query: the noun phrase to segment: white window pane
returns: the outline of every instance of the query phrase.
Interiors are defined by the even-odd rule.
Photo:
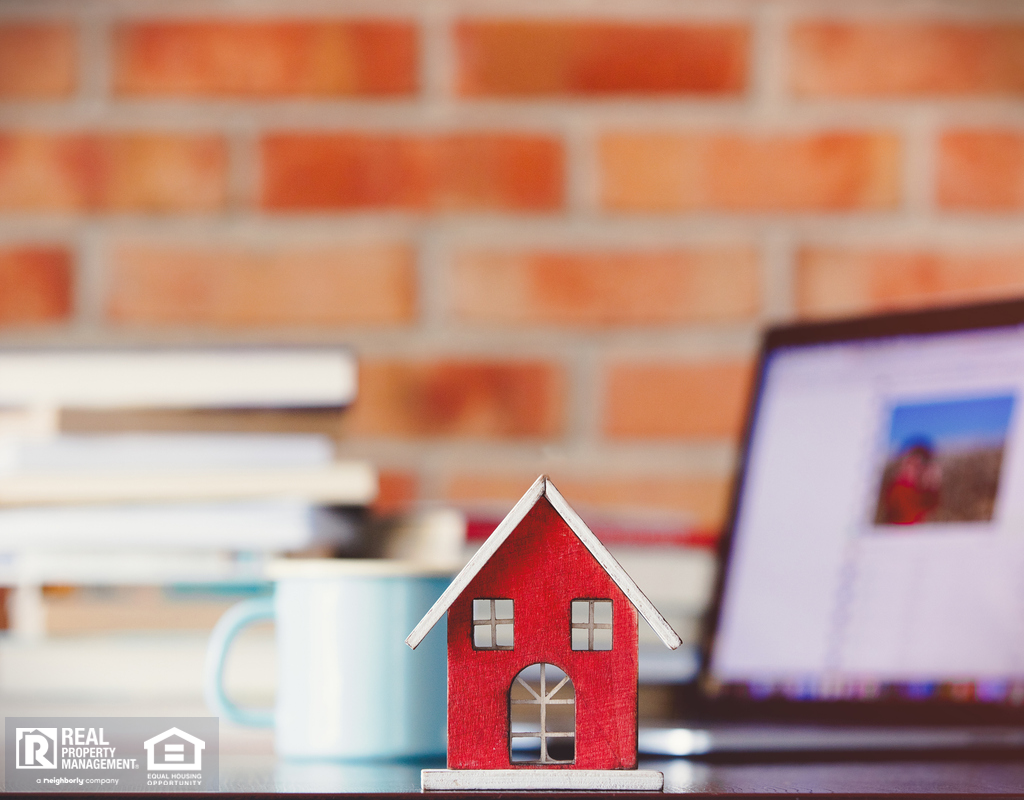
[[[594,623],[609,624],[612,622],[612,602],[609,600],[599,600],[594,602]]]
[[[589,648],[588,630],[584,628],[573,628],[571,632],[572,633],[571,644],[572,650],[588,650]]]
[[[589,623],[589,601],[582,600],[575,600],[571,602],[571,608],[572,622],[577,623]]]
[[[490,607],[491,601],[488,599],[473,599],[473,617],[474,621],[490,620]]]
[[[513,646],[513,624],[498,624],[495,629],[496,639],[496,646],[509,647]]]
[[[540,757],[540,737],[514,737],[511,741],[511,747],[510,760],[514,763],[523,762],[525,763],[538,761]]]
[[[474,645],[478,648],[489,648],[493,647],[491,640],[491,630],[490,625],[474,625]]]
[[[550,704],[546,706],[545,721],[545,729],[549,732],[573,732],[575,725],[575,712],[574,705],[568,704]],[[572,690],[566,693],[564,685],[556,695],[555,699],[568,699],[573,697]],[[552,680],[552,686],[557,684]]]
[[[494,601],[495,609],[495,615],[496,619],[513,619],[513,601],[510,599],[497,599]]]
[[[594,643],[594,650],[612,650],[612,633],[611,629],[603,628],[594,629],[593,635]]]

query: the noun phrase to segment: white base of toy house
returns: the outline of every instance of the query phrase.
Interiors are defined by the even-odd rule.
[[[421,787],[423,791],[477,791],[522,790],[615,791],[662,791],[664,783],[663,773],[650,770],[600,770],[538,769],[525,769],[452,770],[442,769],[427,769],[421,771]]]

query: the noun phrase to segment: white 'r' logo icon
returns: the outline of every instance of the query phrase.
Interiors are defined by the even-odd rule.
[[[56,769],[57,739],[57,728],[16,728],[16,769]]]

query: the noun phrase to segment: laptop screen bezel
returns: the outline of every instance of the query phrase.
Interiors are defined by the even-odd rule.
[[[695,687],[683,690],[678,701],[686,712],[713,719],[819,723],[928,725],[933,724],[1024,724],[1024,706],[974,701],[957,701],[936,697],[910,700],[897,697],[874,699],[792,699],[773,695],[764,699],[726,695],[713,691],[714,680],[710,670],[711,655],[718,629],[731,558],[740,501],[746,479],[752,431],[760,403],[766,367],[772,354],[781,348],[1024,326],[1024,300],[1016,300],[891,313],[836,320],[779,325],[768,329],[763,336],[750,391],[725,526],[718,540],[718,568],[703,630],[705,634],[701,642],[701,667]]]

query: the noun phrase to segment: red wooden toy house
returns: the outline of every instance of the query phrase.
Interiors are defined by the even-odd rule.
[[[581,789],[661,789],[661,774],[637,770],[638,611],[667,646],[675,650],[682,641],[547,478],[542,475],[505,518],[405,641],[414,649],[447,611],[448,617],[448,770],[424,770],[424,789],[558,788]]]

